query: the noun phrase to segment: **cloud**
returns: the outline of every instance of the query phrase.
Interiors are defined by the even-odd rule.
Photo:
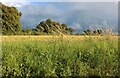
[[[113,2],[118,3],[120,0],[1,0],[1,2]]]
[[[6,5],[11,6],[20,7],[26,4],[33,2],[114,2],[116,5],[120,0],[56,0],[58,1],[54,0],[1,0],[2,3]]]
[[[28,0],[1,0],[1,2],[26,2],[30,0]]]
[[[117,9],[117,5],[114,4],[114,2],[27,2],[15,2],[14,4],[14,1],[11,5],[16,6],[17,6],[18,10],[22,12],[23,13],[21,18],[21,22],[23,26],[23,28],[31,28],[35,27],[42,21],[48,19],[46,18],[50,18],[54,20],[62,23],[66,23],[69,26],[79,30],[82,30],[93,27],[94,28],[100,27],[103,26],[104,20],[106,20],[108,24],[117,28],[117,15],[118,11]],[[8,4],[10,5],[10,3]]]
[[[28,0],[10,0],[12,1],[6,0],[1,0],[2,3],[8,6],[21,7],[25,5],[27,5],[31,2],[28,2]]]
[[[21,7],[30,3],[26,2],[23,2],[25,3],[19,2],[4,2],[6,3],[2,3],[8,6]]]
[[[43,21],[44,19],[44,21],[48,18],[50,18],[54,20],[61,21],[62,21],[64,20],[58,17],[60,17],[62,13],[61,10],[54,6],[55,5],[47,4],[43,5],[43,3],[38,3],[40,4],[34,3],[29,4],[31,5],[27,5],[19,8],[17,9],[23,13],[21,19],[21,23],[24,23],[23,28],[26,27],[35,27],[38,23],[39,25],[40,21]]]
[[[120,0],[118,0],[29,0],[32,2],[116,2]]]

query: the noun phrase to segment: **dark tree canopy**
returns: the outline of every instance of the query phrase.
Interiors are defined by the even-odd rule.
[[[20,32],[22,27],[20,23],[20,18],[22,14],[21,12],[17,12],[19,11],[14,7],[10,7],[6,6],[1,3],[0,4],[1,5],[3,6],[1,7],[0,8],[1,12],[0,16],[2,17],[0,18],[2,22],[2,34],[16,34]]]
[[[71,35],[74,31],[74,29],[70,27],[69,29],[68,27],[68,31]]]
[[[103,35],[103,30],[101,29],[91,30],[89,29],[83,32],[85,33],[83,34],[88,35]]]
[[[36,27],[39,31],[38,35],[39,34],[41,33],[52,34],[72,34],[74,30],[73,28],[68,28],[66,24],[61,24],[58,22],[54,21],[50,19],[48,19],[45,21],[40,22],[40,24]]]

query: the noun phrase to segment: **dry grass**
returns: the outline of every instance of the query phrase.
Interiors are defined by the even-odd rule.
[[[30,35],[28,36],[24,36],[20,35],[22,36],[17,35],[15,36],[2,36],[2,41],[21,41],[21,40],[25,41],[26,39],[26,41],[31,40],[46,40],[44,41],[49,40],[58,39],[62,38],[68,40],[70,39],[75,40],[83,40],[87,38],[97,39],[101,40],[102,39],[109,39],[107,38],[112,39],[116,39],[120,38],[119,36],[71,36],[67,35],[61,36],[55,36],[49,35],[48,37],[48,35],[34,36]]]

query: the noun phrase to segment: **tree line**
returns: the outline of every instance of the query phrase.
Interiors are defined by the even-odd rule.
[[[3,7],[0,7],[0,19],[1,23],[0,23],[1,25],[0,26],[2,26],[2,30],[1,30],[3,35],[57,35],[61,34],[68,35],[103,35],[105,33],[103,29],[99,29],[93,30],[88,29],[81,33],[74,33],[75,30],[73,28],[69,27],[65,24],[62,24],[58,22],[51,20],[53,19],[48,19],[45,21],[40,22],[35,28],[28,28],[23,30],[22,27],[21,23],[20,22],[20,18],[22,15],[22,13],[18,11],[15,7],[9,7],[1,3],[0,4]]]
[[[53,34],[72,34],[74,30],[74,29],[70,27],[70,29],[66,24],[62,24],[58,22],[54,21],[50,19],[48,19],[45,21],[40,22],[40,24],[36,26],[37,27],[33,29],[31,28],[22,30],[22,26],[20,22],[20,18],[22,15],[22,13],[18,11],[15,7],[10,7],[3,5],[5,4],[0,3],[1,6],[2,4],[2,7],[0,7],[0,14],[1,12],[0,17],[2,29],[2,34],[5,35],[39,35],[48,34],[46,35]]]

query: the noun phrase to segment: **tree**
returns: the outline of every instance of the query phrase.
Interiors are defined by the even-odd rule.
[[[44,30],[44,28],[40,25],[39,24],[36,28],[43,32]]]
[[[43,20],[42,22],[40,22],[39,26],[40,24],[43,28],[46,24]]]
[[[52,20],[51,19],[47,19],[46,22],[46,24],[50,25],[52,22]]]
[[[95,31],[94,29],[93,34],[98,34],[96,30]]]
[[[65,30],[67,27],[67,25],[66,24],[62,24],[62,26]]]
[[[23,30],[23,33],[26,35],[32,35],[32,31],[33,33],[32,29],[27,29]]]
[[[3,6],[1,7],[0,8],[2,12],[2,16],[0,17],[2,24],[2,34],[10,34],[8,35],[13,34],[18,34],[19,31],[20,33],[22,29],[22,25],[20,23],[20,18],[22,14],[21,12],[17,12],[19,11],[14,7],[10,7],[6,6],[1,3],[0,4],[1,5]]]
[[[74,31],[74,29],[70,27],[69,29],[68,27],[68,31],[71,35]]]
[[[87,30],[83,32],[87,35],[91,35],[92,33],[92,31],[88,29]]]
[[[40,32],[42,32],[48,34],[62,34],[60,33],[65,34],[72,34],[74,30],[73,28],[67,28],[67,25],[65,24],[61,24],[58,22],[50,20],[52,19],[48,19],[45,21],[40,22],[40,23],[36,28],[40,30]]]
[[[100,29],[97,30],[98,34],[102,34],[104,32]]]

